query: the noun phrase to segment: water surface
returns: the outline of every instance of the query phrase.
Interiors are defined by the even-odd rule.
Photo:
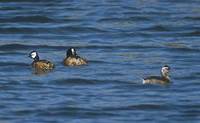
[[[4,123],[61,123],[65,122],[76,123],[131,123],[135,122],[140,123],[170,122],[195,123],[200,121],[200,102],[199,98],[200,92],[200,63],[199,56],[200,50],[199,38],[200,36],[200,1],[196,0],[143,0],[133,1],[111,0],[98,1],[88,0],[84,1],[78,0],[53,0],[49,1],[45,0],[0,0],[0,92],[0,122]],[[50,60],[55,63],[56,67],[54,71],[48,74],[38,76],[32,73],[30,65],[32,61],[27,54],[32,50],[37,50],[41,58]],[[145,85],[142,84],[142,77],[150,75],[159,75],[160,68],[165,64],[170,65],[172,69],[171,74],[173,83],[169,86]],[[89,60],[89,65],[78,67],[65,67],[61,64],[69,47],[75,47],[80,55],[83,56]]]

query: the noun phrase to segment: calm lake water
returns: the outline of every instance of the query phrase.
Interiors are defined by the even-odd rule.
[[[200,122],[200,12],[200,0],[137,0],[133,1],[113,0],[105,0],[99,1],[87,0],[2,0],[0,2],[0,97],[0,122],[3,123],[135,123],[169,123],[167,122],[195,123]],[[42,59],[47,59],[55,63],[56,67],[53,72],[43,75],[34,75],[30,65],[32,61],[28,56],[29,52],[36,49]],[[168,86],[150,85],[142,85],[142,77],[150,75],[159,75],[161,67],[166,64],[172,67],[171,74],[173,83]],[[72,46],[76,48],[79,55],[89,59],[89,65],[78,67],[64,67],[62,64],[67,49]]]

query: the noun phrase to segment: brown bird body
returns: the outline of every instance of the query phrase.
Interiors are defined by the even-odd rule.
[[[32,62],[32,66],[34,69],[36,74],[37,73],[43,73],[48,72],[52,70],[53,70],[54,66],[55,68],[54,64],[47,60],[40,60],[39,57],[38,53],[36,51],[32,51],[29,56],[30,57],[35,61]]]
[[[160,76],[150,76],[146,78],[143,80],[144,85],[145,84],[164,84],[162,85],[170,83],[170,79],[166,77]]]
[[[69,48],[67,52],[67,56],[66,57],[63,61],[63,64],[66,66],[75,66],[86,65],[87,63],[86,59],[82,58],[76,54],[76,50],[73,48]]]
[[[143,79],[143,84],[164,84],[162,85],[166,84],[169,84],[170,83],[170,79],[169,75],[170,67],[166,65],[162,67],[161,72],[161,76],[150,76]]]
[[[87,61],[85,59],[78,57],[80,58],[72,57],[66,57],[63,62],[64,62],[64,65],[67,66],[78,66],[87,64]]]
[[[40,71],[45,71],[43,72],[51,70],[54,68],[54,64],[49,61],[45,60],[41,60],[37,61],[34,61],[32,62],[32,66],[35,70]]]

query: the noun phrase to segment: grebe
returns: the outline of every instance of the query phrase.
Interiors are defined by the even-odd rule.
[[[76,50],[75,48],[69,48],[67,51],[66,55],[67,55],[63,62],[65,66],[78,66],[87,64],[87,61],[84,59],[77,55]]]
[[[161,76],[150,76],[143,79],[143,84],[167,84],[171,81],[170,80],[169,74],[170,68],[168,65],[164,65],[161,70]]]
[[[55,67],[54,64],[47,60],[41,60],[40,61],[39,56],[37,52],[38,51],[32,51],[31,53],[30,51],[29,57],[33,59],[35,61],[32,62],[32,66],[35,70],[37,72],[46,72],[51,70]]]

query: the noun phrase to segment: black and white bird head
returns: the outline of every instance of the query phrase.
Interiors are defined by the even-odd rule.
[[[162,75],[164,76],[168,76],[170,71],[170,67],[168,65],[164,65],[161,70]]]
[[[38,51],[31,51],[29,55],[29,57],[35,60],[39,60],[39,56],[37,52]]]
[[[69,48],[67,51],[67,57],[73,56],[77,56],[76,49],[74,48]]]

